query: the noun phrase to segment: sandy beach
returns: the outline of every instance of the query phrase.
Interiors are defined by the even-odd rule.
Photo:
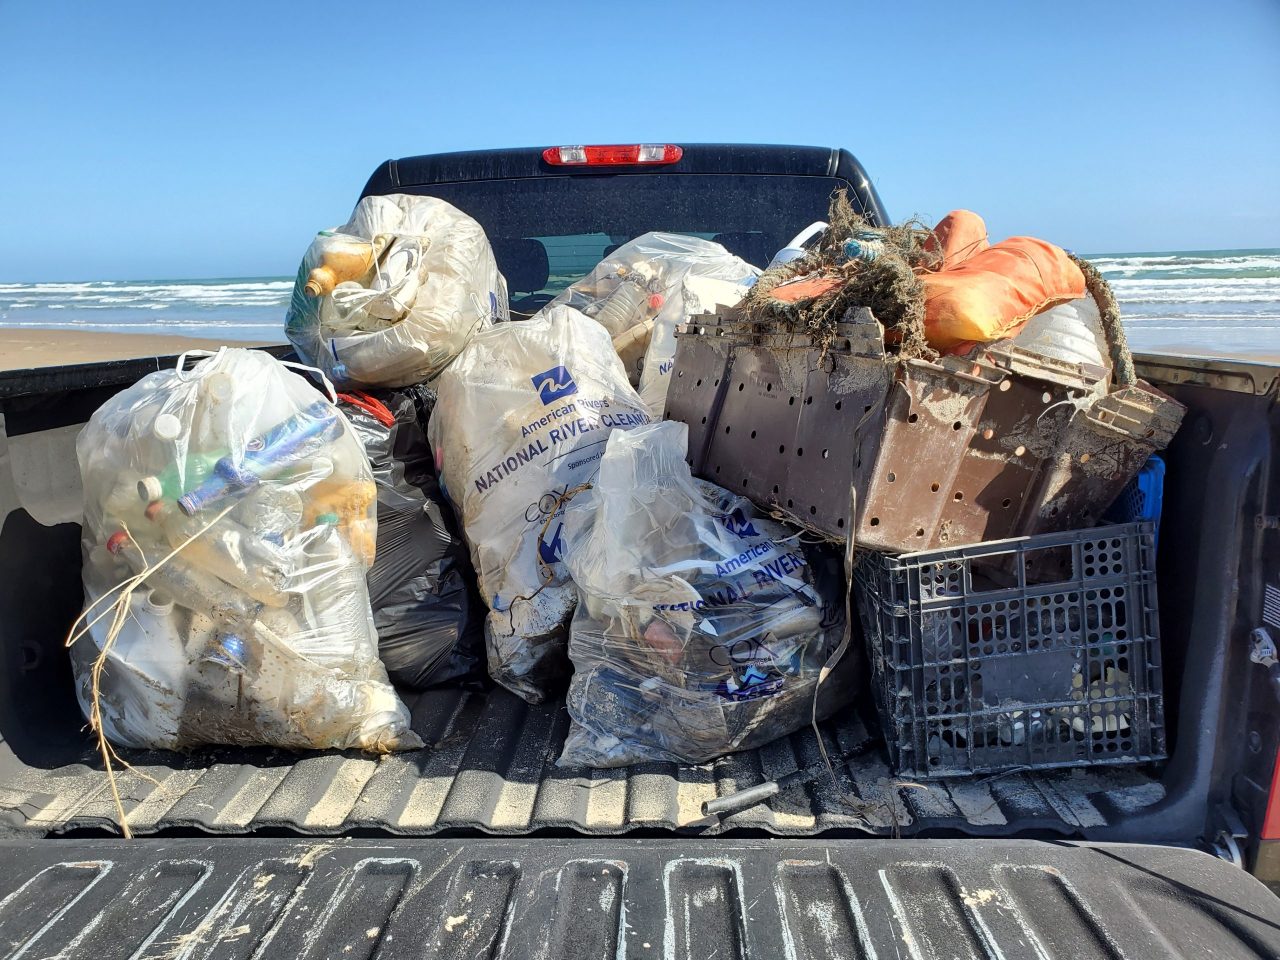
[[[248,341],[222,340],[168,335],[87,331],[0,328],[0,370],[10,371],[60,365],[174,355],[189,349],[215,349],[220,346],[260,346],[264,344]]]
[[[226,340],[158,334],[126,333],[87,331],[24,329],[19,330],[0,328],[0,371],[5,371],[146,357],[175,355],[187,349],[215,349],[220,346],[264,346],[260,341]],[[1239,351],[1188,344],[1176,344],[1137,352],[1224,359],[1280,365],[1280,353],[1272,350]]]
[[[1237,350],[1217,348],[1188,344],[1174,344],[1135,350],[1136,354],[1164,355],[1228,360],[1280,366],[1280,352],[1273,350]]]

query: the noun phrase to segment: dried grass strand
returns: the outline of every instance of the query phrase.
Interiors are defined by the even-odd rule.
[[[101,700],[101,677],[109,655],[130,614],[134,592],[146,582],[148,578],[225,517],[235,507],[233,502],[197,531],[153,564],[148,564],[143,571],[122,581],[86,607],[70,628],[65,644],[68,649],[108,615],[111,619],[104,642],[92,665],[90,673],[91,681],[90,727],[95,731],[123,837],[133,839],[124,807],[113,762],[159,787],[161,783],[123,759],[107,739],[102,721]],[[114,599],[95,618],[89,619],[91,612],[114,594]],[[126,526],[122,525],[123,531],[141,553],[141,547]]]

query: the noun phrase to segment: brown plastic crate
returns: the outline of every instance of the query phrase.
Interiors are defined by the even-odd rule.
[[[702,318],[679,329],[674,377],[667,401],[667,416],[690,426],[690,462],[695,473],[823,534],[843,540],[850,528],[849,487],[856,488],[858,543],[873,549],[900,552],[1092,526],[1154,451],[1165,447],[1181,421],[1182,406],[1141,382],[1093,401],[1103,369],[1045,358],[1002,341],[971,356],[897,362],[885,358],[881,326],[866,309],[848,314],[835,343],[824,352],[808,335],[738,320],[733,312]]]
[[[893,553],[1093,527],[1153,452],[1166,447],[1180,424],[1184,407],[1141,381],[1094,399],[1102,369],[1043,358],[1005,340],[967,357],[943,357],[936,365],[916,360],[901,364],[892,390],[879,457],[859,500],[858,543]]]
[[[843,539],[849,527],[849,485],[861,486],[876,458],[883,427],[884,403],[892,368],[885,358],[881,327],[867,310],[860,310],[838,325],[836,341],[824,352],[809,336],[736,321],[731,314],[705,317],[679,328],[675,370],[667,396],[666,417],[686,423],[689,429],[689,459],[694,473],[825,535]]]

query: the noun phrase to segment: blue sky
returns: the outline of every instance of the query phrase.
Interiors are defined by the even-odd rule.
[[[893,216],[936,217],[959,205],[984,214],[994,237],[1029,232],[1089,252],[1280,246],[1280,1],[1199,2],[815,3],[702,2],[558,3],[262,3],[0,2],[0,83],[5,124],[0,163],[0,280],[129,279],[292,274],[313,230],[344,221],[370,170],[387,157],[446,150],[570,142],[749,141],[843,145],[864,161]]]

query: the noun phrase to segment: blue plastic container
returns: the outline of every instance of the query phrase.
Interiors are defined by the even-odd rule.
[[[1162,458],[1157,455],[1152,455],[1137,474],[1129,483],[1104,515],[1104,520],[1115,523],[1128,523],[1149,521],[1155,524],[1155,535],[1158,544],[1159,526],[1162,507],[1163,485],[1166,467]]]

